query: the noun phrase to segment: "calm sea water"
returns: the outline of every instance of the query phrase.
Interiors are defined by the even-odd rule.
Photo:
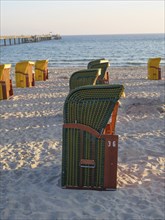
[[[14,65],[21,60],[29,60],[34,61],[40,59],[49,59],[49,66],[55,67],[68,66],[87,66],[87,63],[91,60],[101,58],[103,57],[110,60],[111,66],[142,66],[147,64],[148,58],[155,57],[162,57],[161,65],[165,65],[165,38],[164,34],[138,34],[136,35],[101,35],[79,36],[62,36],[62,40],[55,40],[45,41],[34,43],[30,43],[8,46],[0,46],[0,63],[10,63]]]

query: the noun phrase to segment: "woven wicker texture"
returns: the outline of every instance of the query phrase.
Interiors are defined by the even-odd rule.
[[[116,103],[120,97],[124,89],[123,85],[97,85],[95,86],[85,86],[75,89],[70,93],[66,99],[64,106],[64,125],[77,124],[81,124],[85,125],[83,129],[78,127],[76,128],[63,126],[63,137],[62,160],[62,186],[65,187],[97,189],[104,189],[104,170],[105,148],[105,140],[104,135],[100,139],[100,135],[105,127],[113,111],[114,107]],[[89,161],[93,161],[96,166],[89,164],[85,164],[83,167],[80,163],[82,159]],[[86,130],[86,126],[89,126],[94,129],[98,132],[99,136],[95,135],[92,131]]]
[[[82,70],[74,72],[71,76],[70,79],[69,83],[70,91],[80,86],[89,85],[95,85],[96,83],[96,81],[98,77],[101,73],[101,69],[84,69],[86,70]]]
[[[64,106],[64,123],[78,123],[83,124],[89,126],[94,129],[100,133],[101,133],[102,129],[104,129],[110,117],[116,103],[119,99],[124,89],[125,88],[121,85],[98,85],[94,86],[86,86],[80,87],[69,94],[67,98],[66,99]]]
[[[74,129],[66,128],[67,129],[63,129],[63,150],[62,155],[63,153],[62,160],[62,186],[70,186],[85,187],[83,186],[90,187],[103,188],[104,182],[104,152],[105,140],[103,139],[99,139],[89,133],[85,131],[82,131],[78,129]],[[97,165],[95,169],[94,168],[90,168],[80,169],[80,161],[82,158],[89,159],[93,159]]]

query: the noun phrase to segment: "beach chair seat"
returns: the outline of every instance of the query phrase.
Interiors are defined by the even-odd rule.
[[[11,64],[3,64],[1,65],[0,66],[0,100],[7,99],[11,96],[13,95],[12,81],[10,77]]]
[[[69,85],[70,91],[80,86],[89,85],[95,85],[97,80],[101,73],[101,69],[83,69],[85,70],[80,70],[73,73],[70,78],[69,83]]]
[[[114,119],[110,122],[111,116],[116,117],[118,105],[118,101],[125,88],[121,85],[97,85],[93,86],[82,86],[75,89],[70,92],[65,101],[64,106],[63,142],[62,145],[62,187],[65,188],[82,189],[111,190],[115,190],[117,185],[117,168],[118,146],[118,135],[114,134],[113,127],[115,125],[109,125],[112,123],[114,124],[116,120]],[[113,112],[115,108],[115,115]]]
[[[162,58],[150,58],[148,61],[148,79],[153,80],[160,80],[161,78],[161,68],[159,66],[161,59]]]
[[[96,68],[94,69],[99,68],[101,68],[101,74],[98,78],[97,80],[97,84],[109,84],[109,76],[108,67],[110,66],[110,62],[106,59],[102,58],[102,59],[93,60],[88,63],[87,68],[89,69]]]
[[[37,60],[35,63],[35,80],[38,81],[46,81],[44,80],[48,79],[48,60]]]
[[[15,67],[15,71],[16,87],[26,88],[24,87],[31,87],[35,85],[35,82],[33,68],[35,63],[30,61],[20,61],[22,62],[18,62]]]

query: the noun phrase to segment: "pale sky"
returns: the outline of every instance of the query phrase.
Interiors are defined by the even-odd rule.
[[[140,0],[136,1],[132,0],[126,1],[123,0],[119,1],[102,1],[104,0],[96,1],[81,1],[77,0],[73,1],[37,0],[0,0],[0,35],[15,35],[48,34],[50,31],[54,34],[58,33],[61,35],[82,35],[95,34],[120,34],[143,33],[164,33],[165,29],[165,0],[156,0],[150,1]]]

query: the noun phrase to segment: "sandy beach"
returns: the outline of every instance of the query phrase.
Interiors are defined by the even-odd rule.
[[[74,68],[49,68],[49,80],[37,82],[34,88],[16,88],[14,78],[14,68],[11,72],[13,83],[14,95],[11,99],[0,101],[0,168],[1,172],[0,181],[0,220],[71,220],[69,219],[80,220],[164,220],[165,218],[164,168],[165,157],[164,142],[165,138],[164,127],[164,117],[165,113],[164,96],[164,87],[165,67],[161,67],[162,73],[162,80],[147,80],[147,67],[110,67],[110,84],[124,84],[126,97],[121,99],[116,126],[116,132],[119,136],[118,169],[117,186],[117,191],[74,190],[61,188],[61,168],[62,146],[63,106],[66,97],[69,91],[69,79],[71,74],[82,67]]]

